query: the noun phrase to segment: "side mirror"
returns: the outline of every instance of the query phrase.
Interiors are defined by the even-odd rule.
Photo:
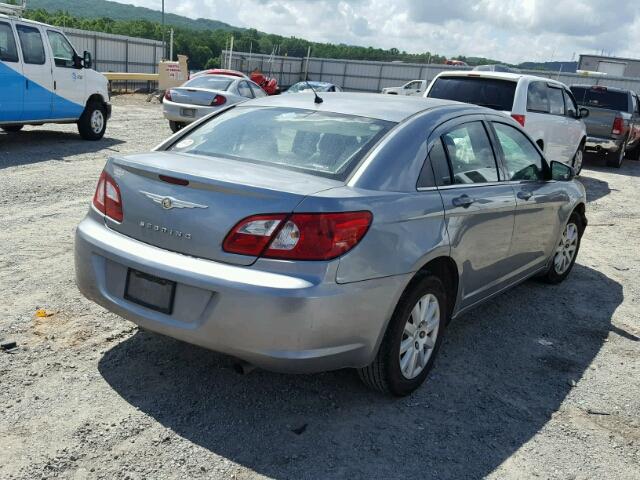
[[[551,161],[551,176],[552,180],[561,181],[572,181],[575,177],[575,171],[572,167],[561,162],[555,161]]]
[[[588,117],[590,113],[589,109],[582,107],[580,108],[579,109],[578,118],[584,118]]]
[[[83,58],[83,62],[84,68],[89,69],[91,69],[93,66],[91,53],[87,51],[84,51]]]

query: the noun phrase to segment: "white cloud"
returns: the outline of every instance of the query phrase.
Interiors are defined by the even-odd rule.
[[[240,2],[228,0],[165,0],[167,11],[195,18],[200,17],[211,18],[242,27],[251,27],[266,32],[315,40],[388,48],[394,47],[414,53],[429,51],[446,55],[486,56],[509,62],[557,60],[569,60],[576,54],[603,50],[619,56],[640,57],[640,8],[637,0],[486,0],[246,0]],[[159,8],[160,0],[117,0],[151,8]]]

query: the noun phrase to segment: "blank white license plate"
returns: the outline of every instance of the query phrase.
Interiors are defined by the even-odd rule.
[[[195,117],[196,110],[195,109],[185,108],[181,108],[180,113],[181,111],[181,116],[188,117]]]
[[[125,299],[154,310],[168,314],[172,314],[176,286],[175,282],[150,275],[130,268],[128,271],[125,289]]]

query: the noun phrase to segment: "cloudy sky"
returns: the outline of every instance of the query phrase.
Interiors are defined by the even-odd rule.
[[[640,0],[332,0],[165,0],[167,11],[195,18],[200,17],[216,19],[241,27],[252,27],[265,32],[314,40],[389,48],[394,47],[411,52],[429,51],[450,56],[458,54],[496,58],[507,62],[569,60],[581,53],[604,52],[618,56],[640,57]],[[160,10],[161,0],[116,0]]]

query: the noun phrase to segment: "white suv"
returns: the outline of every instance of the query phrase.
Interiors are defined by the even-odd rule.
[[[582,118],[588,115],[588,110],[579,108],[569,88],[560,82],[546,78],[512,73],[469,71],[443,72],[436,77],[426,90],[424,97],[446,99],[485,106],[502,112],[511,116],[520,123],[545,154],[549,161],[559,161],[574,167],[577,174],[581,171],[586,137],[586,129]]]

